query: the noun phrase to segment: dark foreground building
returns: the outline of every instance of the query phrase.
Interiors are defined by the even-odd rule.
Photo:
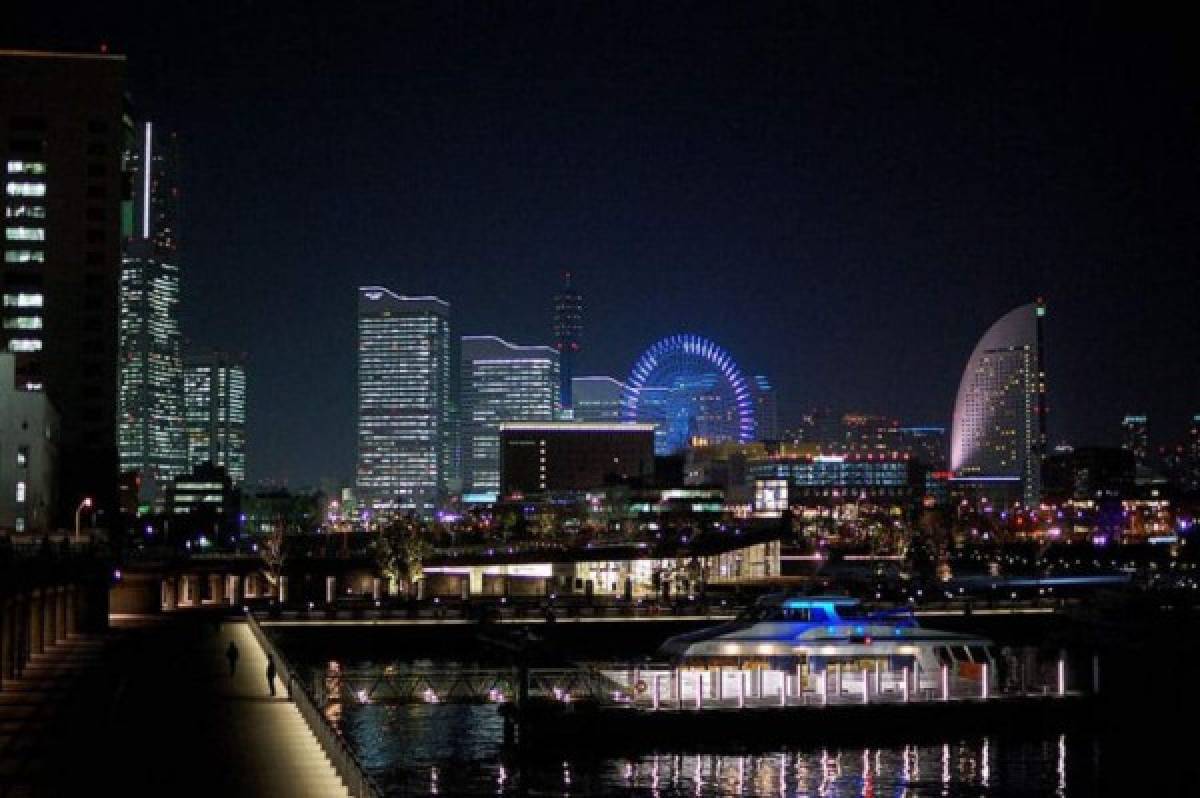
[[[501,496],[584,492],[618,481],[650,478],[654,472],[654,428],[653,424],[580,422],[516,422],[501,424]]]
[[[55,514],[58,525],[67,527],[84,496],[95,500],[100,526],[115,518],[118,475],[116,437],[117,302],[121,260],[122,149],[132,130],[125,122],[124,56],[0,50],[0,162],[4,163],[3,322],[0,334],[5,350],[15,355],[15,384],[20,390],[45,391],[61,418],[59,503]]]

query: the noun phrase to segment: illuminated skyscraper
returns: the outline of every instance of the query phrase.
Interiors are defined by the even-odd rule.
[[[3,178],[3,320],[0,345],[14,356],[14,385],[21,390],[44,390],[61,418],[57,507],[53,522],[63,526],[73,523],[74,511],[84,497],[95,500],[102,526],[116,514],[118,469],[117,438],[118,287],[121,263],[122,150],[130,131],[125,124],[125,57],[117,55],[0,51],[0,174]]]
[[[432,515],[443,498],[452,450],[450,438],[450,357],[449,304],[435,297],[406,297],[379,286],[360,287],[358,297],[358,459],[356,484],[360,502],[376,515],[414,512],[424,516]]]
[[[1122,422],[1122,439],[1121,448],[1133,453],[1135,464],[1145,466],[1151,450],[1148,427],[1148,417],[1144,415],[1126,415]]]
[[[976,346],[965,368],[954,409],[951,449],[951,468],[957,480],[1000,487],[1008,483],[1017,490],[1009,492],[1028,506],[1035,506],[1040,498],[1041,463],[1045,448],[1045,375],[1042,354],[1042,322],[1046,307],[1039,301],[1015,309],[993,324]]]
[[[621,400],[625,387],[623,383],[613,378],[605,376],[586,376],[572,378],[573,420],[595,422],[620,420],[621,412]]]
[[[564,276],[564,286],[554,299],[554,348],[559,352],[560,374],[559,405],[564,411],[573,407],[572,392],[575,367],[575,358],[580,350],[580,338],[582,330],[582,296],[571,287],[571,276],[568,271]]]
[[[184,380],[188,461],[191,466],[208,462],[224,467],[235,484],[244,483],[246,472],[246,374],[244,357],[218,351],[185,355],[184,363]]]
[[[465,495],[481,500],[495,496],[499,490],[500,424],[506,422],[532,421],[547,422],[554,420],[559,408],[560,374],[559,352],[549,346],[518,346],[493,336],[464,336],[462,340],[461,363],[461,414],[463,489]]]
[[[187,471],[188,456],[184,416],[182,341],[178,313],[180,294],[177,229],[178,190],[174,135],[162,141],[149,121],[139,129],[137,139],[124,153],[124,170],[132,187],[131,200],[123,209],[124,244],[119,305],[118,439],[121,471],[138,471],[142,477],[143,498],[151,498],[176,475]]]

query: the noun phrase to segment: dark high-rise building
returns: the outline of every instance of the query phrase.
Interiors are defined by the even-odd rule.
[[[136,141],[124,153],[124,169],[132,189],[130,201],[122,208],[124,251],[120,290],[119,341],[118,439],[121,471],[140,473],[143,498],[151,498],[188,468],[188,452],[185,434],[182,341],[179,319],[180,275],[178,260],[178,196],[176,141],[174,135],[161,136],[149,121],[138,128]]]
[[[583,297],[571,286],[571,276],[568,271],[564,276],[564,287],[554,298],[554,346],[559,353],[560,382],[559,405],[565,411],[572,409],[572,381],[575,371],[575,359],[580,349],[580,338],[582,330]]]
[[[207,462],[223,467],[236,484],[244,483],[246,471],[246,377],[244,356],[218,351],[187,354],[184,363],[184,382],[188,460],[193,467]]]
[[[750,378],[749,383],[755,407],[756,433],[757,440],[764,441],[774,441],[779,439],[778,410],[776,393],[768,378],[762,375],[757,375]]]
[[[0,148],[4,165],[3,346],[15,356],[14,381],[20,390],[45,391],[61,418],[59,503],[56,514],[58,524],[66,526],[84,497],[92,498],[100,512],[96,521],[103,526],[116,513],[118,472],[116,424],[117,404],[118,285],[121,269],[121,207],[126,193],[122,172],[122,152],[133,133],[126,123],[124,85],[125,57],[114,55],[0,51]]]
[[[1141,466],[1145,466],[1151,450],[1148,426],[1148,417],[1144,415],[1126,414],[1122,422],[1122,448],[1132,453],[1136,464]]]

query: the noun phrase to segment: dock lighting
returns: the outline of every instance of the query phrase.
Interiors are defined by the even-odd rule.
[[[435,704],[439,702],[437,694],[430,688],[426,688],[423,694],[424,702]]]
[[[988,667],[988,663],[983,663],[981,666],[981,698],[985,700],[989,698]]]
[[[949,701],[949,666],[942,664],[941,669],[942,701]]]
[[[862,695],[864,704],[869,704],[869,673],[867,669],[863,667],[862,674]]]
[[[359,689],[355,694],[360,704],[364,705],[369,703],[369,696],[366,690]]]
[[[1061,696],[1065,695],[1066,689],[1065,657],[1060,657],[1057,668],[1058,680],[1058,695]]]
[[[902,689],[902,702],[907,703],[909,699],[909,670],[906,665],[902,670],[902,676],[903,680]]]

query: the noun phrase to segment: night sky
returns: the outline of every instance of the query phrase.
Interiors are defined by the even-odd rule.
[[[1014,306],[1045,296],[1051,442],[1114,442],[1124,412],[1147,412],[1156,444],[1180,436],[1199,405],[1200,69],[1187,20],[1132,4],[1106,10],[1055,3],[823,3],[819,4],[513,3],[115,3],[83,11],[46,3],[5,10],[0,46],[94,51],[102,40],[130,57],[130,89],[139,112],[179,130],[184,160],[184,332],[190,340],[249,353],[250,480],[352,480],[355,457],[355,288],[377,282],[403,294],[436,294],[452,303],[454,334],[497,334],[519,343],[549,343],[550,299],[563,269],[572,271],[587,303],[580,371],[624,377],[640,350],[662,335],[691,330],[724,344],[748,373],[766,373],[778,387],[784,422],[811,405],[893,414],[907,423],[947,424],[964,361],[987,325]]]

